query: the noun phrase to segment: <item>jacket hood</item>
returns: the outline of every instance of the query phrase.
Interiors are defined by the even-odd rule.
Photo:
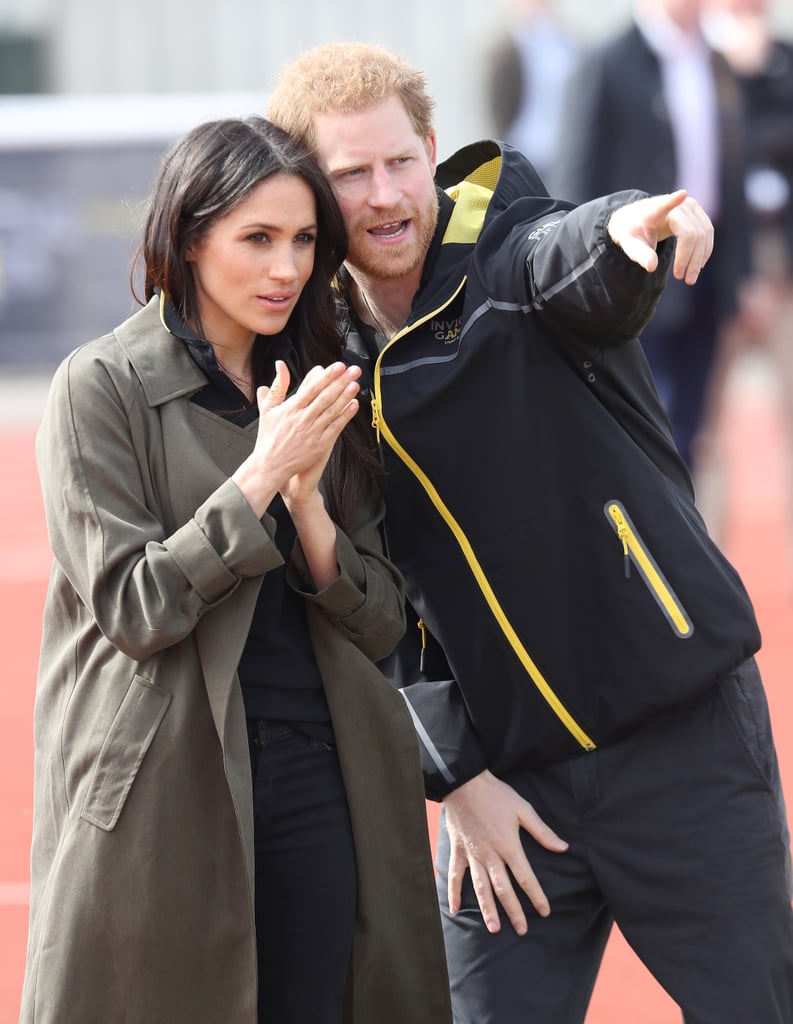
[[[429,315],[433,309],[445,304],[460,286],[469,269],[468,259],[484,228],[517,200],[530,196],[548,200],[548,193],[535,169],[522,153],[507,144],[490,140],[483,140],[464,147],[438,166],[436,173],[436,186],[454,203],[447,219],[441,216],[427,261],[420,291],[414,302],[413,320]]]
[[[516,200],[528,196],[548,197],[548,192],[535,168],[521,152],[508,144],[493,140],[482,140],[465,146],[439,165],[436,174],[436,183],[458,202],[480,190],[480,199],[488,195],[487,212],[488,219],[503,211]]]

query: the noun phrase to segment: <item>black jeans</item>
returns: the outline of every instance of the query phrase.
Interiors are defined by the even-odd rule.
[[[303,734],[280,722],[248,721],[253,779],[255,841],[255,906],[259,976],[259,1022],[265,1024],[340,1024],[356,911],[357,873],[349,813],[336,750],[330,744]]]

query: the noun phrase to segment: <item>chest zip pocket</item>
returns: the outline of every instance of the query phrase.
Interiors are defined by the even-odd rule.
[[[604,513],[611,523],[622,545],[623,553],[625,578],[631,578],[631,564],[635,567],[649,591],[678,637],[685,639],[693,634],[693,626],[679,599],[661,572],[638,533],[621,503],[612,499],[605,504]]]

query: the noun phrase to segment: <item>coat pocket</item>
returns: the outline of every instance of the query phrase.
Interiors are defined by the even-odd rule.
[[[622,546],[623,552],[625,579],[630,577],[631,564],[635,567],[650,593],[677,636],[682,639],[688,638],[694,633],[693,625],[684,607],[653,558],[647,546],[636,529],[623,505],[616,500],[607,501],[604,507],[604,514],[611,523]]]
[[[139,676],[135,676],[121,704],[100,751],[91,779],[81,816],[98,827],[108,831],[115,827],[138,771],[166,712],[171,699],[170,693]]]

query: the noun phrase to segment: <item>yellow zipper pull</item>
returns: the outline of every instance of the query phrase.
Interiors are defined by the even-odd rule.
[[[613,519],[617,527],[617,534],[623,545],[624,559],[624,575],[626,579],[630,578],[630,555],[628,541],[630,534],[629,528],[618,506],[613,505],[609,507],[609,512]]]
[[[380,422],[381,420],[378,399],[373,393],[371,399],[371,409],[372,417],[371,424],[376,433],[376,437],[378,444],[380,441]]]
[[[427,646],[426,639],[426,628],[422,618],[419,618],[417,624],[418,628],[421,633],[420,671],[422,673],[424,673],[426,668],[426,650]]]

